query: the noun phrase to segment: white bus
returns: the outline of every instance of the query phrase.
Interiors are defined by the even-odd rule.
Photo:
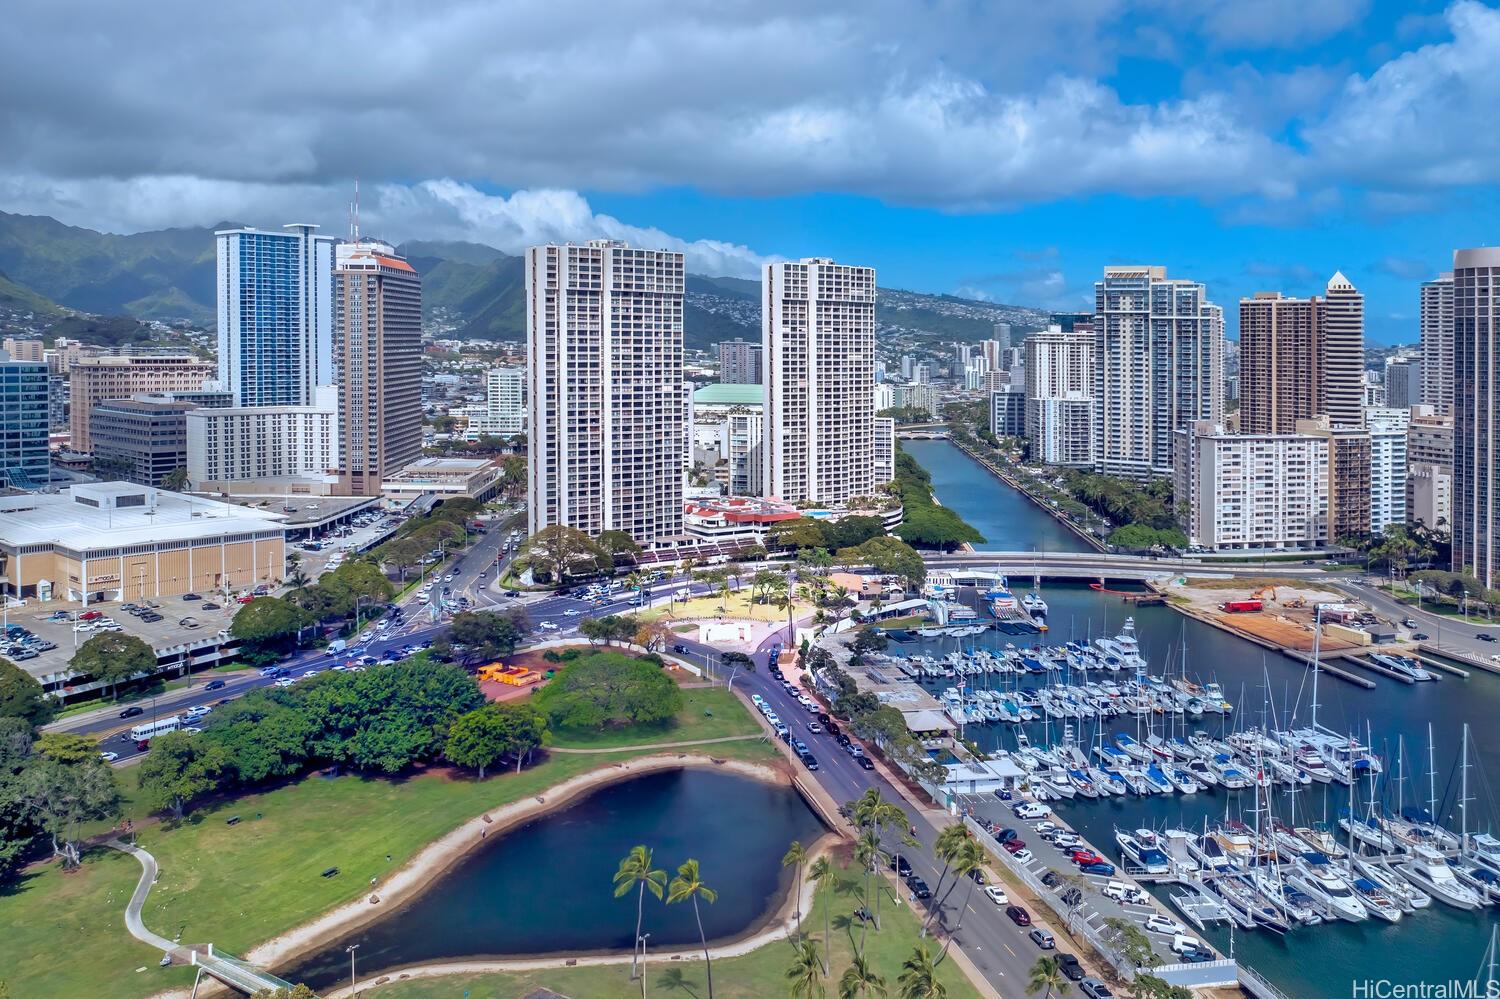
[[[132,727],[129,734],[131,739],[138,743],[147,741],[156,736],[179,730],[183,724],[180,716],[175,715],[166,718]]]

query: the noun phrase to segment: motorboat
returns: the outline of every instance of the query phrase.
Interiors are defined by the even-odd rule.
[[[1330,783],[1334,780],[1334,776],[1319,752],[1310,745],[1298,746],[1293,755],[1293,764],[1300,770],[1308,774],[1311,780],[1321,783]]]
[[[1144,774],[1146,781],[1152,786],[1154,793],[1171,793],[1176,789],[1163,771],[1161,767],[1154,763],[1145,768]]]
[[[1466,858],[1461,858],[1458,862],[1452,866],[1453,872],[1460,882],[1475,891],[1487,905],[1500,902],[1500,875],[1488,867]]]
[[[1398,848],[1394,839],[1382,829],[1378,820],[1355,817],[1346,808],[1338,820],[1339,828],[1365,846],[1382,853],[1396,852]]]
[[[1382,888],[1405,912],[1428,908],[1432,901],[1432,897],[1416,885],[1400,876],[1394,871],[1370,858],[1356,854],[1349,857],[1349,863],[1355,872]]]
[[[1171,861],[1167,854],[1155,846],[1149,846],[1143,843],[1133,834],[1117,829],[1114,834],[1115,839],[1122,855],[1134,865],[1142,869],[1146,874],[1162,874],[1169,873],[1172,866]]]
[[[1214,772],[1207,760],[1196,758],[1187,762],[1185,769],[1202,788],[1211,788],[1219,784],[1218,776]]]
[[[1045,618],[1048,612],[1048,605],[1038,592],[1034,590],[1024,595],[1021,599],[1022,608],[1033,618]]]
[[[1183,767],[1169,765],[1165,765],[1160,768],[1167,779],[1178,792],[1185,795],[1195,794],[1201,788],[1189,770]]]
[[[1326,856],[1316,853],[1307,853],[1287,869],[1287,881],[1322,905],[1327,911],[1341,919],[1356,922],[1369,918],[1369,913],[1353,887],[1340,875]]]
[[[1395,864],[1395,869],[1400,875],[1436,899],[1456,908],[1468,910],[1478,909],[1485,903],[1479,893],[1459,880],[1440,852],[1428,846],[1417,846],[1407,862]]]
[[[1377,664],[1401,676],[1414,682],[1436,681],[1436,676],[1421,665],[1420,661],[1409,657],[1376,653],[1371,653],[1370,659]]]
[[[1470,834],[1468,841],[1468,857],[1480,864],[1500,873],[1500,840],[1488,833]]]
[[[1209,762],[1209,766],[1221,785],[1228,789],[1240,789],[1252,786],[1252,781],[1227,754],[1220,754]]]

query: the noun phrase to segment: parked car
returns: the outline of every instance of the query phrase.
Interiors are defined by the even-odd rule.
[[[913,874],[913,870],[908,860],[903,856],[899,854],[892,858],[891,864],[893,871],[894,869],[900,878],[906,878]]]
[[[1055,959],[1064,976],[1075,983],[1087,976],[1076,955],[1058,952]]]
[[[1163,914],[1157,913],[1148,917],[1145,923],[1145,929],[1150,932],[1174,936],[1186,933],[1186,927],[1175,920]]]
[[[1045,929],[1040,927],[1035,927],[1028,934],[1029,939],[1039,948],[1045,950],[1050,950],[1055,948],[1055,939],[1052,933]]]
[[[186,602],[199,601],[203,599],[199,594],[190,592],[182,595],[181,599]]]
[[[1017,905],[1011,905],[1006,908],[1005,912],[1008,918],[1017,926],[1030,926],[1032,921],[1028,911],[1024,907]]]
[[[822,726],[816,721],[809,721],[807,724],[807,729],[810,734],[820,734],[823,730]]]
[[[1008,895],[1000,885],[991,885],[985,888],[985,894],[995,905],[1000,906],[1009,905],[1009,900]]]
[[[1017,863],[1024,864],[1029,864],[1035,858],[1030,850],[1024,848],[1016,851],[1012,856]]]
[[[907,885],[915,898],[921,900],[926,900],[932,898],[932,892],[925,880],[918,876],[913,875],[907,878]]]
[[[1114,995],[1105,983],[1096,978],[1086,977],[1079,984],[1080,992],[1089,999],[1113,999]]]
[[[205,602],[201,605],[201,609],[206,610],[214,610],[221,609],[219,604],[212,602]]]
[[[1111,877],[1116,873],[1116,869],[1113,864],[1103,861],[1099,862],[1081,865],[1080,870],[1082,873],[1100,876]]]
[[[1000,843],[1001,847],[1009,853],[1014,854],[1027,847],[1026,843],[1019,839],[1013,838]]]

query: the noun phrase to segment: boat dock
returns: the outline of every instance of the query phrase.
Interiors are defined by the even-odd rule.
[[[1500,673],[1500,663],[1488,660],[1462,650],[1429,642],[1423,642],[1418,645],[1418,651],[1426,653],[1430,656],[1439,656],[1467,664],[1492,673]]]
[[[1199,612],[1192,608],[1169,604],[1182,613],[1198,621],[1271,651],[1278,652],[1305,666],[1309,665],[1309,654],[1301,650],[1286,648],[1266,638],[1228,626],[1211,615]],[[1325,658],[1320,667],[1320,672],[1353,684],[1367,690],[1375,689],[1377,685],[1373,680],[1355,674],[1344,668],[1332,665]]]
[[[1355,666],[1372,671],[1385,677],[1407,685],[1414,685],[1415,681],[1411,678],[1398,673],[1372,661],[1349,654],[1339,654],[1328,658],[1344,660]],[[1328,659],[1323,662],[1324,672],[1329,670]]]
[[[1425,666],[1466,679],[1471,675],[1468,671],[1450,663],[1432,657],[1419,654],[1411,654]]]

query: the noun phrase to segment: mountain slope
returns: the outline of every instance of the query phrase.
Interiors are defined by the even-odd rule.
[[[64,309],[54,302],[9,278],[5,273],[0,272],[0,314],[32,314],[38,319],[60,316],[64,313]]]

